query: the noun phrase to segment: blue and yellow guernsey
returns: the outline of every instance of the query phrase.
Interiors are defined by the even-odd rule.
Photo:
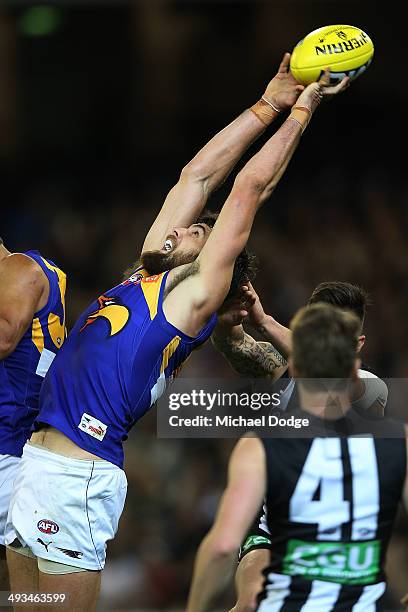
[[[46,305],[39,311],[35,313],[32,323],[19,342],[12,354],[0,362],[0,454],[7,454],[15,456],[21,456],[24,444],[30,436],[33,424],[38,412],[39,396],[44,377],[56,354],[64,342],[66,336],[65,319],[65,303],[66,275],[51,261],[44,259],[37,250],[24,253],[35,261],[43,270],[49,281],[49,297]]]
[[[132,276],[97,299],[81,316],[68,336],[64,349],[54,360],[43,386],[40,399],[40,412],[37,421],[57,428],[81,448],[122,468],[124,459],[123,444],[131,428],[157,400],[166,388],[166,383],[178,374],[182,365],[193,350],[208,339],[215,325],[216,318],[214,314],[196,338],[188,336],[167,321],[162,308],[166,281],[168,272],[148,277],[144,270],[139,270]]]

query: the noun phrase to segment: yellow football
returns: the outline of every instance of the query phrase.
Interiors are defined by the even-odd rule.
[[[291,56],[290,67],[292,73],[296,80],[305,85],[319,80],[326,67],[330,67],[331,83],[337,83],[345,76],[349,76],[352,81],[362,74],[370,64],[374,53],[373,43],[369,36],[360,28],[348,25],[333,25],[319,28],[311,32],[296,44]]]

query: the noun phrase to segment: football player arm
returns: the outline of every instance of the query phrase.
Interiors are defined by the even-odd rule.
[[[256,328],[258,332],[262,334],[266,341],[269,342],[282,357],[286,361],[291,351],[291,333],[290,329],[284,326],[277,321],[270,315],[266,315],[264,320]]]
[[[300,140],[301,134],[324,95],[324,88],[329,81],[329,74],[327,71],[320,82],[309,85],[301,95],[290,115],[279,129],[247,163],[236,177],[232,190],[225,203],[207,241],[195,262],[191,265],[190,272],[169,294],[164,303],[166,315],[171,323],[189,335],[196,335],[211,315],[219,309],[229,291],[235,260],[244,248],[247,242],[257,210],[271,195],[284,172]],[[348,81],[344,79],[338,86],[326,88],[331,95],[343,91]]]
[[[207,241],[195,262],[191,266],[191,273],[169,293],[164,303],[165,313],[171,323],[189,335],[195,336],[211,315],[219,309],[229,291],[235,260],[244,248],[247,242],[256,212],[265,200],[269,198],[285,169],[300,140],[301,128],[297,121],[287,119],[280,128],[250,160],[236,177],[233,188],[224,205]]]
[[[28,257],[22,254],[13,254],[0,261],[0,359],[4,359],[11,354],[32,322],[34,314],[44,306],[48,300],[49,286],[48,279],[38,264]]]
[[[215,347],[227,360],[235,372],[242,376],[253,378],[268,378],[272,380],[278,380],[287,368],[287,363],[285,358],[268,342],[257,341],[245,331],[242,325],[227,330],[218,325],[212,334],[212,342]]]
[[[279,68],[278,72],[268,85],[262,99],[253,107],[257,112],[247,109],[231,123],[212,138],[182,170],[179,180],[169,193],[162,208],[148,233],[143,246],[143,252],[161,248],[167,236],[173,227],[187,227],[196,221],[206,204],[211,193],[221,185],[247,149],[264,131],[280,113],[276,109],[285,110],[293,105],[303,87],[298,84],[288,70],[291,55],[286,53]]]
[[[231,578],[239,547],[257,513],[265,495],[266,487],[266,467],[264,447],[261,441],[254,437],[248,437],[240,440],[232,453],[229,466],[228,484],[221,500],[214,524],[200,546],[196,558],[192,583],[186,612],[203,612],[208,610],[216,598],[226,588]]]
[[[228,126],[214,137],[182,170],[178,182],[170,191],[157,217],[147,235],[141,252],[162,248],[167,235],[171,232],[173,227],[187,227],[196,221],[205,206],[211,194],[226,178],[236,163],[248,147],[264,131],[265,125],[249,110],[247,110]]]
[[[282,376],[287,366],[287,361],[274,347],[271,342],[257,341],[244,330],[242,321],[246,320],[250,322],[253,327],[259,329],[262,333],[261,324],[266,316],[259,298],[250,283],[242,287],[237,298],[227,300],[218,313],[217,324],[212,336],[213,345],[227,360],[235,371],[242,376],[251,377],[266,377],[272,380],[276,380]]]
[[[263,306],[257,293],[249,282],[247,294],[252,298],[252,305],[249,311],[248,319],[251,324],[278,353],[285,359],[285,363],[291,351],[291,331],[287,328],[275,320],[272,316],[265,313]]]
[[[270,564],[270,549],[266,548],[256,548],[248,552],[240,561],[235,576],[235,584],[237,596],[237,601],[233,609],[236,612],[244,612],[255,611],[257,607],[257,596],[262,590],[265,578],[262,572]]]

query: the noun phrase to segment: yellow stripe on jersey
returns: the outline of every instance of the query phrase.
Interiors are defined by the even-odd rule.
[[[58,285],[60,293],[60,298],[63,311],[63,318],[62,323],[59,316],[52,313],[49,314],[48,319],[48,328],[50,336],[54,344],[57,348],[61,347],[65,339],[66,333],[65,323],[66,317],[65,303],[66,283],[66,274],[56,267],[51,265],[48,261],[43,258],[41,259],[47,267],[49,269],[57,274],[58,278]]]
[[[140,286],[143,292],[149,311],[151,320],[153,320],[157,313],[160,292],[161,284],[163,280],[163,274],[158,275],[150,276],[142,280]]]
[[[48,328],[50,336],[54,344],[57,348],[61,347],[65,339],[65,323],[61,324],[59,317],[53,313],[50,313],[48,317]]]
[[[44,336],[43,332],[39,318],[34,318],[32,324],[32,340],[39,352],[41,354],[44,348]]]
[[[167,367],[169,362],[171,358],[174,354],[178,347],[181,339],[179,336],[175,336],[168,344],[164,349],[163,352],[162,362],[160,370],[161,375]]]

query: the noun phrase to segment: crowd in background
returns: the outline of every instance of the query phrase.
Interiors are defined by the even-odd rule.
[[[255,224],[250,246],[260,259],[260,269],[255,284],[267,311],[286,325],[296,310],[305,303],[315,285],[324,280],[347,280],[361,284],[370,292],[372,304],[368,312],[365,329],[367,336],[363,359],[383,377],[405,377],[408,370],[407,325],[406,319],[408,254],[405,242],[408,224],[403,183],[399,189],[384,176],[368,174],[355,183],[335,165],[315,175],[309,185],[307,198],[302,187],[302,171],[295,168],[266,205]],[[108,561],[103,581],[103,601],[106,609],[133,608],[137,602],[137,609],[177,609],[185,599],[197,546],[211,523],[225,481],[226,465],[234,440],[207,440],[157,439],[154,408],[136,427],[126,445],[126,471],[129,483],[128,499],[117,538],[109,547]],[[81,197],[80,188],[66,190],[66,184],[75,185],[75,177],[65,177],[61,183],[43,181],[31,189],[16,207],[6,211],[4,235],[10,248],[21,250],[40,246],[44,255],[54,258],[68,273],[67,311],[69,328],[83,309],[99,294],[122,280],[122,272],[137,258],[144,235],[168,186],[156,184],[150,193],[125,193],[120,189],[104,194],[96,206],[83,209],[79,204]],[[181,375],[195,378],[236,376],[228,365],[210,343],[191,358]],[[390,558],[390,609],[404,590],[408,573],[406,537],[399,536],[392,543]],[[398,520],[397,533],[407,528],[402,515]],[[345,198],[352,199],[350,209],[341,205]],[[231,590],[226,596],[226,606],[233,601]],[[222,197],[220,193],[213,199],[216,206]]]

